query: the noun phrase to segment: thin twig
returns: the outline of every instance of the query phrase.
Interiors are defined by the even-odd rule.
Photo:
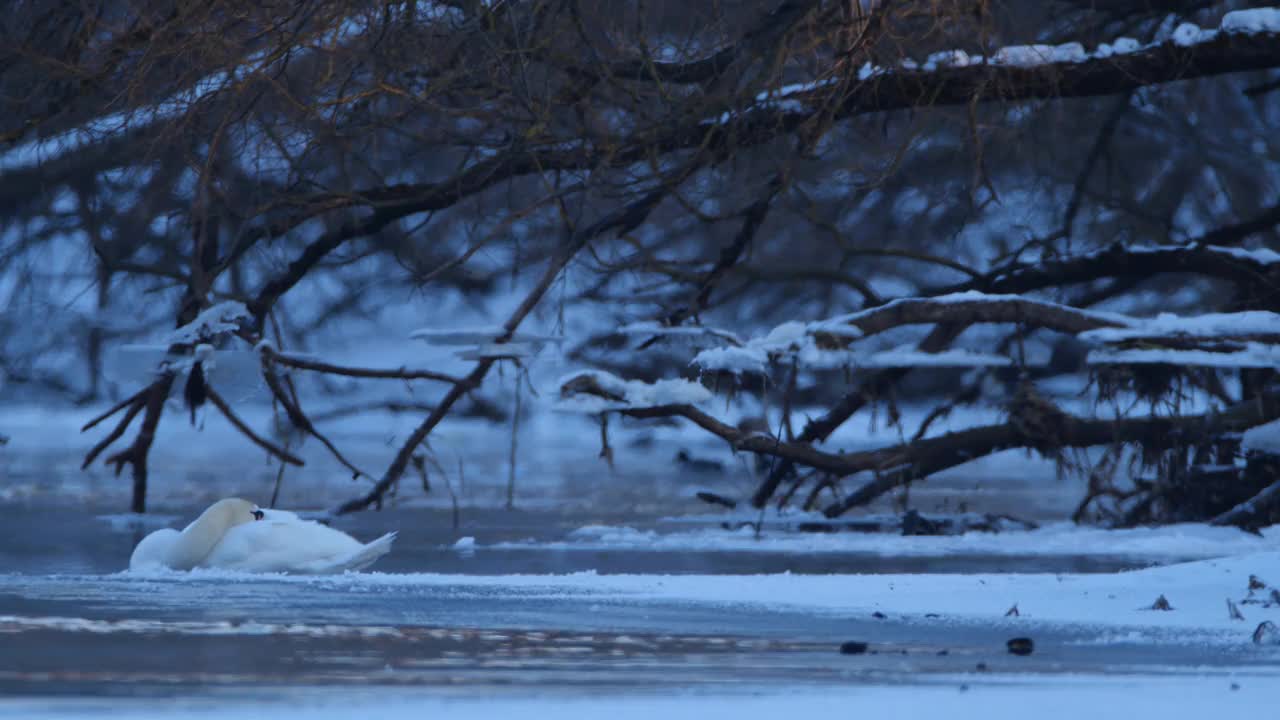
[[[256,433],[238,417],[222,397],[210,386],[206,386],[207,397],[232,424],[243,434],[257,445],[283,461],[294,465],[301,466],[305,464],[301,459],[284,449],[263,438]]]
[[[276,364],[297,369],[329,374],[361,378],[409,380],[431,380],[448,383],[457,383],[459,378],[443,373],[427,370],[411,370],[403,367],[396,369],[384,369],[343,366],[279,352],[267,345],[261,345],[260,350],[265,358]]]
[[[146,386],[133,395],[123,400],[108,410],[83,425],[80,431],[85,432],[125,408],[133,404],[141,402],[151,386]]]
[[[86,455],[81,466],[82,470],[88,468],[101,452],[121,437],[136,416],[146,405],[144,395],[147,389],[145,389],[129,399],[129,409],[114,429],[94,446]],[[87,426],[83,429],[87,429],[100,420],[116,412],[117,408]]]

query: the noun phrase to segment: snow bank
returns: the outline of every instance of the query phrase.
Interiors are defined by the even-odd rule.
[[[365,689],[350,685],[337,688],[273,689],[268,700],[250,698],[255,693],[223,694],[198,700],[113,698],[109,707],[103,700],[71,697],[5,700],[0,709],[30,720],[98,716],[107,708],[112,720],[225,720],[268,715],[276,720],[348,720],[358,706],[361,716],[400,720],[441,717],[458,720],[505,718],[572,720],[702,720],[715,717],[754,720],[863,716],[886,720],[939,717],[954,720],[1078,720],[1083,713],[1093,720],[1255,718],[1262,720],[1273,699],[1274,678],[1253,670],[1229,674],[1152,676],[1043,674],[1021,678],[1008,675],[922,676],[909,683],[861,683],[842,687],[794,685],[754,682],[741,688],[721,687],[712,690],[668,686],[662,693],[595,689],[570,695],[552,686],[527,695],[514,688],[497,692],[483,685],[468,694],[394,686]],[[832,658],[832,665],[848,665],[847,659]]]
[[[663,602],[694,603],[728,608],[753,606],[863,617],[880,612],[892,618],[921,623],[973,622],[998,623],[1010,629],[1032,628],[1045,623],[1121,630],[1124,642],[1181,643],[1249,645],[1256,626],[1264,620],[1280,623],[1280,604],[1245,603],[1251,574],[1268,583],[1280,583],[1280,551],[1270,551],[1108,574],[996,574],[732,575],[605,575],[589,572],[564,575],[350,574],[338,576],[265,576],[223,571],[195,571],[188,573],[124,572],[112,577],[126,582],[143,581],[310,584],[316,587],[365,591],[382,586],[462,587],[488,595],[511,592],[525,599],[590,596],[596,602]],[[1225,604],[1228,599],[1236,603],[1245,620],[1231,620]],[[1164,596],[1173,609],[1168,612],[1150,609],[1158,596]],[[1005,612],[1016,603],[1020,616],[1005,618]]]
[[[708,528],[663,532],[620,526],[587,526],[571,532],[566,540],[552,543],[510,542],[493,546],[505,549],[606,550],[652,551],[749,552],[792,554],[867,554],[891,557],[1008,556],[1073,556],[1120,557],[1163,562],[1210,558],[1265,551],[1280,551],[1280,526],[1269,528],[1262,538],[1233,528],[1186,524],[1117,530],[1082,527],[1067,523],[1056,523],[1033,531],[977,532],[946,536],[905,536],[876,533],[804,533],[765,528],[759,536],[749,527],[736,531]]]

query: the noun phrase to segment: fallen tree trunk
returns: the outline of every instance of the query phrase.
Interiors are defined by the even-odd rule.
[[[829,453],[817,449],[807,442],[782,440],[762,433],[747,433],[690,405],[669,405],[656,407],[624,409],[617,412],[637,418],[683,417],[730,443],[736,449],[768,455],[843,477],[868,470],[878,475],[838,503],[831,504],[822,511],[828,517],[835,517],[870,502],[893,489],[990,454],[1006,449],[1039,447],[1045,438],[1028,433],[1024,424],[1017,421],[972,428],[914,442],[854,453]],[[1167,449],[1225,433],[1235,433],[1280,418],[1280,390],[1275,390],[1221,411],[1188,416],[1161,416],[1114,420],[1080,418],[1064,413],[1056,415],[1053,437],[1056,448],[1096,446],[1119,443],[1139,443],[1147,450]]]

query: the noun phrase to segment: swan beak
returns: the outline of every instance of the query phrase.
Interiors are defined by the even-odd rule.
[[[259,509],[254,509],[251,513],[255,521],[261,521],[265,516],[265,512]]]

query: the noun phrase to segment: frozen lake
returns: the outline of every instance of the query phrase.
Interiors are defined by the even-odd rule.
[[[1140,583],[1102,592],[1089,583],[1126,577],[1114,571],[1153,564],[1141,555],[1032,553],[997,556],[954,551],[933,555],[851,549],[814,553],[767,545],[755,553],[734,548],[660,549],[669,537],[739,537],[714,527],[635,517],[530,511],[468,510],[455,531],[447,511],[401,509],[340,519],[336,525],[366,540],[387,529],[400,530],[396,549],[367,575],[307,578],[203,572],[134,575],[120,572],[142,527],[90,510],[9,506],[0,529],[0,699],[0,715],[69,717],[111,711],[125,717],[167,714],[179,703],[196,715],[307,708],[339,718],[347,697],[368,697],[370,703],[459,702],[483,715],[506,702],[556,715],[567,701],[588,716],[601,697],[642,704],[680,691],[696,703],[720,696],[742,703],[754,693],[799,693],[810,699],[848,691],[934,693],[941,703],[964,688],[1049,696],[1069,686],[1096,688],[1123,679],[1132,687],[1185,680],[1203,684],[1224,702],[1258,702],[1260,688],[1280,689],[1280,651],[1249,644],[1246,630],[1205,626],[1190,614],[1135,614],[1140,599],[1165,591],[1178,606],[1192,597],[1174,585]],[[1083,608],[1059,617],[1051,610],[1054,578],[1075,581],[1070,592],[1110,596],[1120,615]],[[584,525],[624,525],[634,542],[574,542]],[[1013,637],[1032,637],[1036,649],[1029,657],[1011,655],[1005,645]],[[452,548],[460,535],[477,539],[474,552]],[[842,643],[866,642],[863,654],[840,654]],[[1019,602],[1026,617],[1004,618],[1003,611]],[[193,512],[177,510],[172,524],[184,523]],[[1261,574],[1278,563],[1264,553]]]

